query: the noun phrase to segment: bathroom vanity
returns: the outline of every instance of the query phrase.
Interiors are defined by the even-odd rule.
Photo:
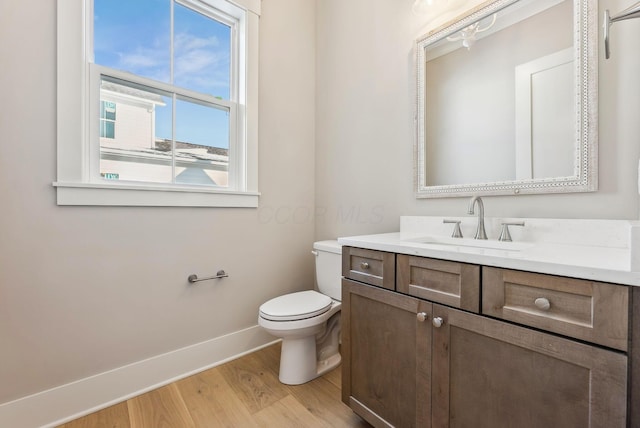
[[[343,375],[342,400],[375,427],[532,427],[640,427],[640,225],[626,221],[485,218],[480,196],[597,191],[598,4],[591,1],[496,0],[483,2],[416,40],[416,110],[415,185],[417,198],[472,196],[469,214],[478,206],[478,218],[402,217],[398,233],[343,238],[342,337]]]
[[[442,218],[402,217],[400,233],[343,238],[343,292],[342,309],[343,399],[355,412],[376,427],[615,427],[640,426],[640,326],[640,291],[640,274],[631,270],[632,238],[636,226],[629,222],[524,219],[526,227],[515,232],[513,243],[495,241],[497,225],[513,219],[488,219],[491,240],[479,242],[465,238],[448,238]]]

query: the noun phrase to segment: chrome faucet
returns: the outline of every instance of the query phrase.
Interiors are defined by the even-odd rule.
[[[469,203],[468,210],[468,214],[472,216],[475,212],[474,209],[477,202],[478,208],[478,223],[476,233],[474,238],[486,240],[487,236],[485,231],[484,220],[484,207],[483,202],[479,196],[473,196]]]

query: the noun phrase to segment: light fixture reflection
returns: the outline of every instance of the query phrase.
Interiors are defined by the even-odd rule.
[[[429,8],[434,5],[442,2],[447,0],[415,0],[415,1],[412,7],[412,11],[417,14],[425,14],[429,12]]]
[[[462,45],[469,50],[476,42],[476,35],[489,29],[495,24],[497,18],[497,14],[494,14],[490,23],[485,27],[481,28],[481,22],[479,21],[466,27],[459,31],[457,35],[447,37],[447,40],[452,41],[457,41],[462,40]]]

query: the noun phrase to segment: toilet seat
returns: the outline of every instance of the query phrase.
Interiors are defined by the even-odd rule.
[[[292,321],[315,317],[328,311],[331,307],[333,300],[327,296],[312,290],[297,292],[288,294],[271,299],[260,306],[259,313],[262,318],[273,321]]]

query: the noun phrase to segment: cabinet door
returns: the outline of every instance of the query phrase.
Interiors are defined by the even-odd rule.
[[[430,427],[430,413],[431,399],[430,392],[431,328],[430,319],[432,304],[382,289],[343,279],[342,322],[342,399],[359,415],[376,427]]]
[[[434,317],[442,318],[442,326],[433,330],[433,427],[516,428],[560,427],[565,428],[626,427],[627,355],[529,329],[433,304]]]

